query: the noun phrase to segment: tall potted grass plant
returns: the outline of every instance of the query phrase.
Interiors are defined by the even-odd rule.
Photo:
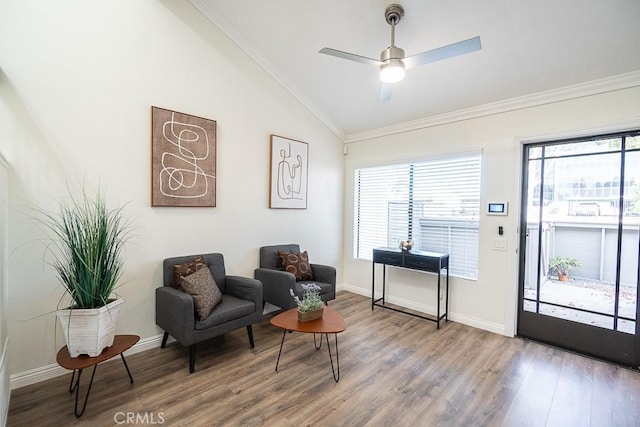
[[[62,327],[70,354],[75,357],[81,354],[96,356],[105,348],[113,344],[118,314],[122,299],[115,297],[114,291],[123,273],[123,258],[125,245],[131,234],[131,225],[124,219],[122,208],[108,210],[104,196],[99,190],[94,198],[83,192],[81,199],[72,198],[70,202],[60,202],[58,214],[44,212],[41,221],[54,235],[53,245],[48,247],[53,254],[53,266],[62,285],[72,301],[70,306],[56,311]]]

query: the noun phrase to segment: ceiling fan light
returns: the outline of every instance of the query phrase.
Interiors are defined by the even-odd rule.
[[[390,60],[389,62],[381,66],[380,75],[380,80],[385,83],[394,83],[402,80],[405,76],[405,70],[404,66],[400,60]]]

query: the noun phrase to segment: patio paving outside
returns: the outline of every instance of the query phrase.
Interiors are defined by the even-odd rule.
[[[609,329],[613,329],[613,319],[609,317],[546,304],[544,302],[559,304],[613,315],[614,307],[615,287],[613,283],[572,278],[565,282],[545,277],[541,285],[540,298],[540,313],[555,317],[592,325]],[[620,285],[619,316],[635,318],[636,314],[637,291],[636,287]],[[635,322],[618,319],[618,331],[628,333],[635,334]],[[525,310],[535,312],[535,302],[525,301]],[[535,289],[525,289],[525,297],[535,299]]]

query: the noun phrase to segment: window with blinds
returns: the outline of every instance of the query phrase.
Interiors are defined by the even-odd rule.
[[[478,265],[481,155],[477,154],[420,162],[359,169],[355,170],[354,219],[354,258],[372,260],[372,249],[379,247],[397,247],[400,240],[414,240],[414,248],[450,254],[450,274],[476,280]]]

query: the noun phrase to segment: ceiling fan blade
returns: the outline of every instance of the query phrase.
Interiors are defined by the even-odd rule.
[[[382,65],[383,63],[377,60],[370,58],[350,53],[330,48],[324,48],[319,51],[320,53],[329,55],[349,60],[362,63],[371,65],[378,66]]]
[[[389,101],[391,99],[392,91],[392,85],[390,84],[382,83],[381,86],[380,90],[379,101],[380,103]]]
[[[406,69],[408,69],[461,55],[473,52],[482,49],[481,41],[479,36],[473,38],[448,45],[402,59]]]

